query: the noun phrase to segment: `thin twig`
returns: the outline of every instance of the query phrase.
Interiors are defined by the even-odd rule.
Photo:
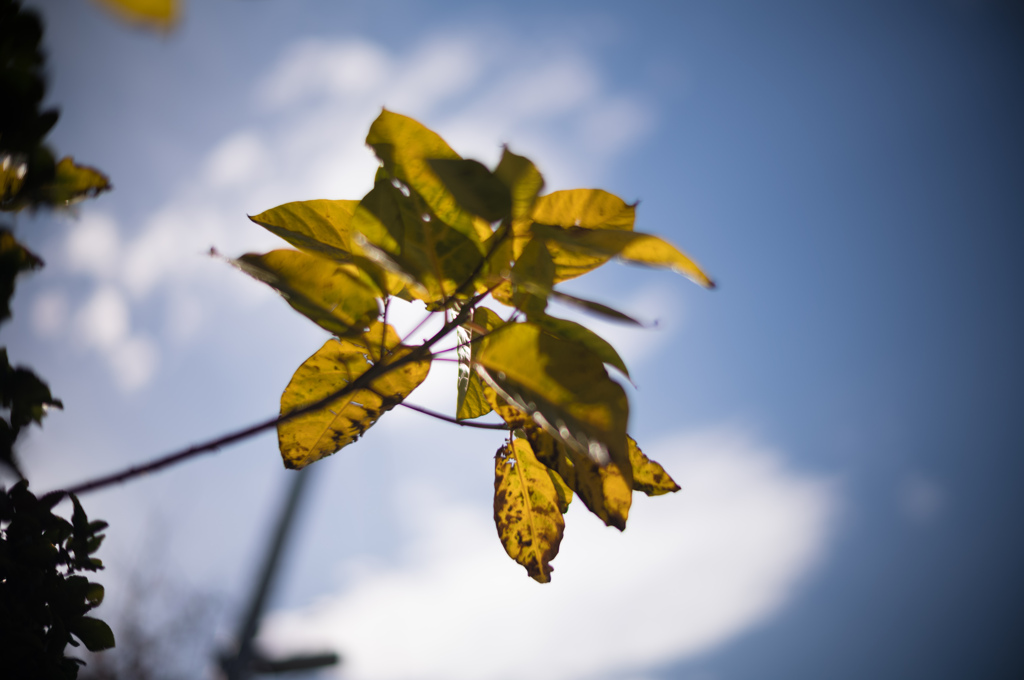
[[[466,427],[493,430],[507,430],[508,426],[504,423],[500,424],[492,423],[479,423],[461,420],[436,412],[426,408],[405,402],[401,402],[400,405],[423,414],[454,424]]]

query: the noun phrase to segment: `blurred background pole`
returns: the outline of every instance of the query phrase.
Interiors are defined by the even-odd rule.
[[[311,668],[332,665],[338,662],[338,656],[330,653],[275,662],[264,659],[258,651],[254,649],[253,642],[258,630],[261,617],[277,571],[283,549],[294,520],[303,491],[307,484],[310,474],[308,466],[294,474],[291,487],[273,536],[259,577],[241,622],[236,641],[236,650],[231,656],[224,655],[219,659],[227,680],[248,680],[257,672],[279,672],[301,668]]]

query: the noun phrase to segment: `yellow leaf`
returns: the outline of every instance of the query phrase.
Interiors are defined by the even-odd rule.
[[[478,418],[489,413],[492,409],[487,393],[487,387],[472,368],[472,358],[478,344],[470,341],[480,336],[479,331],[461,327],[458,329],[459,357],[456,418],[461,420]],[[474,310],[473,324],[477,329],[492,330],[503,324],[504,320],[491,310],[485,307],[479,307]]]
[[[295,246],[308,252],[318,253],[340,261],[349,261],[354,253],[350,223],[359,202],[354,200],[311,200],[287,203],[248,218]]]
[[[286,468],[301,468],[331,454],[353,442],[378,420],[381,415],[405,399],[428,375],[430,361],[413,361],[404,364],[374,379],[366,388],[357,390],[333,401],[323,407],[278,425],[279,446]],[[359,339],[331,339],[297,369],[281,398],[281,415],[326,398],[348,386],[381,360],[383,347],[383,362],[385,366],[407,356],[414,349],[401,345],[394,328],[376,321]]]
[[[66,206],[88,198],[92,198],[103,192],[111,189],[109,179],[102,173],[94,168],[75,164],[73,157],[65,157],[56,164],[54,179],[44,187],[49,204],[56,206]]]
[[[677,491],[681,489],[660,464],[647,458],[639,448],[635,441],[630,437],[628,441],[630,458],[633,474],[633,489],[643,492],[649,496],[655,496]]]
[[[570,258],[577,255],[585,261],[594,257],[607,258],[617,256],[626,261],[656,267],[666,267],[707,288],[715,288],[714,284],[693,260],[661,238],[644,233],[573,228],[564,229],[536,223],[533,228],[536,235],[547,240],[551,249],[554,243],[561,244],[561,248]]]
[[[591,230],[632,231],[635,219],[635,205],[626,204],[621,198],[602,190],[592,189],[577,189],[554,192],[538,198],[533,208],[532,218],[537,224],[566,228],[576,227]],[[565,249],[559,242],[549,243],[549,249],[556,268],[555,283],[580,276],[605,263],[611,258],[607,254]]]
[[[234,262],[240,269],[277,290],[293,308],[328,331],[340,336],[359,335],[380,313],[378,299],[383,293],[372,278],[354,264],[345,264],[306,252],[291,250],[276,250],[264,255],[246,254]]]
[[[167,30],[173,27],[177,21],[179,16],[180,6],[178,0],[94,0],[126,22],[160,30]]]
[[[601,466],[589,457],[563,445],[541,429],[531,424],[526,424],[523,429],[539,461],[557,473],[569,489],[575,492],[586,506],[607,525],[621,530],[625,529],[632,498],[632,478],[631,469],[622,467],[613,461]]]
[[[619,370],[628,378],[629,374],[624,362],[612,345],[589,329],[575,322],[542,314],[535,317],[531,320],[548,333],[558,338],[576,343],[592,353],[605,363],[613,366]]]
[[[405,185],[423,199],[433,215],[469,239],[479,248],[480,242],[470,214],[462,208],[427,163],[431,159],[461,159],[441,137],[412,118],[384,110],[371,126],[366,141],[374,150],[389,175]]]
[[[621,386],[609,377],[600,359],[575,343],[553,337],[534,324],[525,322],[504,325],[480,339],[473,360],[480,376],[504,401],[518,409],[570,449],[603,465],[611,460],[628,470],[629,464],[626,430],[629,409],[627,398]]]
[[[526,440],[517,439],[499,449],[495,458],[495,476],[494,517],[499,537],[508,555],[525,568],[530,576],[541,583],[549,582],[552,569],[550,562],[557,554],[564,530],[564,522],[558,488],[550,470],[536,459]]]

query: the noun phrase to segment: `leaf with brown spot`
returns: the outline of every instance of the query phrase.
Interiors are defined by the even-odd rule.
[[[656,496],[681,490],[679,486],[664,469],[660,464],[648,458],[640,449],[634,440],[630,436],[628,439],[630,460],[633,472],[633,489],[643,492],[649,496]]]
[[[330,402],[325,406],[282,423],[278,427],[279,448],[287,468],[301,468],[333,453],[356,440],[386,412],[405,399],[428,375],[430,361],[411,361],[387,372],[372,381],[368,388],[359,389]],[[382,359],[385,365],[393,363],[415,350],[401,344],[398,335],[390,325],[374,322],[366,333],[356,339],[331,339],[297,369],[281,398],[281,415],[285,414],[328,397],[349,385]]]
[[[500,448],[495,458],[495,475],[494,518],[498,534],[508,555],[525,568],[530,576],[541,583],[549,582],[552,569],[550,562],[557,554],[564,530],[564,520],[561,509],[563,502],[552,472],[537,460],[528,443],[520,438]]]

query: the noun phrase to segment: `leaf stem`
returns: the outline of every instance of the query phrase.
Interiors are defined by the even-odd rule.
[[[479,423],[468,421],[459,420],[450,416],[433,411],[417,405],[401,402],[400,405],[423,414],[436,418],[443,421],[465,427],[493,430],[500,430],[504,431],[508,429],[507,425],[503,423],[499,424],[495,423]]]

